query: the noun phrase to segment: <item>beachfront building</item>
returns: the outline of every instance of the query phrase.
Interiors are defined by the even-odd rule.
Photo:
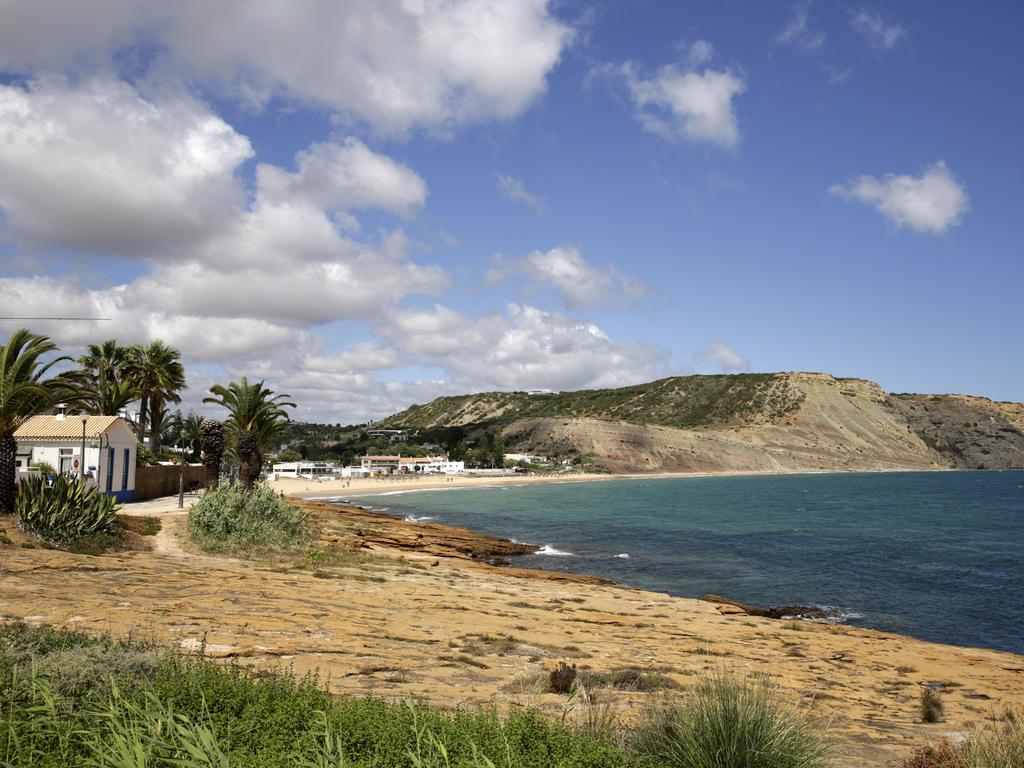
[[[56,415],[38,415],[31,418],[15,432],[16,449],[16,467],[19,474],[29,474],[32,467],[48,463],[57,473],[89,478],[104,492],[117,498],[118,502],[130,502],[134,499],[136,458],[138,444],[136,436],[125,419],[115,416],[73,416],[60,414]]]
[[[412,473],[433,474],[465,474],[465,461],[450,461],[446,456],[418,457],[403,457],[399,455],[369,455],[361,457],[361,468],[372,475],[381,474],[408,474]]]
[[[297,461],[280,463],[272,465],[272,472],[275,479],[288,478],[316,479],[325,476],[336,474],[339,470],[333,462],[319,461]]]

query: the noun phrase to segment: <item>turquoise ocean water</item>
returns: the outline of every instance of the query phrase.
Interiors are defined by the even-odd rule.
[[[434,520],[545,546],[544,553],[517,559],[517,565],[592,573],[624,584],[693,598],[712,593],[763,605],[819,605],[837,609],[846,622],[935,641],[1024,652],[1024,471],[990,472],[882,473],[648,479],[409,492],[350,499],[390,513]]]

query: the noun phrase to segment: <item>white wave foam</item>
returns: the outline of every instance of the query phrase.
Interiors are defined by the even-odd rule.
[[[556,548],[550,544],[545,544],[540,550],[534,553],[538,555],[559,556],[575,556],[575,554],[567,551],[563,551]]]
[[[629,559],[630,555],[627,553],[622,553],[614,555],[614,558],[623,559]]]
[[[434,520],[435,518],[432,516],[418,516],[412,514],[406,515],[403,519],[406,521],[416,523],[420,523]]]

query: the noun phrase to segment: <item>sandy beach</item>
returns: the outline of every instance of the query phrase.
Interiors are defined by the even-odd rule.
[[[269,481],[274,490],[288,496],[311,499],[336,496],[380,494],[401,491],[412,491],[509,485],[608,481],[612,480],[761,475],[802,474],[819,474],[809,470],[767,470],[762,471],[670,472],[646,473],[573,473],[542,475],[478,476],[470,475],[395,475],[379,478],[330,479],[326,480],[280,479]],[[916,468],[905,471],[929,471]],[[823,470],[819,473],[833,472],[838,470]]]

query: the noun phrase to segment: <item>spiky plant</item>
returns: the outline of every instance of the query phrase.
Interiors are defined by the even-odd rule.
[[[277,394],[264,387],[264,381],[250,384],[245,376],[240,381],[231,383],[226,386],[216,385],[211,388],[211,396],[204,398],[204,402],[220,405],[229,411],[229,416],[225,423],[227,434],[239,461],[239,472],[240,480],[245,488],[250,488],[259,476],[265,449],[271,445],[273,440],[281,435],[288,418],[284,407],[296,407],[285,394]]]
[[[72,541],[91,534],[110,531],[115,525],[117,505],[115,499],[100,492],[84,478],[73,479],[59,474],[52,482],[41,476],[27,478],[22,485],[16,501],[17,516],[23,528],[43,538],[54,541]]]
[[[214,489],[218,486],[224,449],[224,424],[220,421],[209,419],[203,419],[201,423],[201,447],[205,469],[205,488]]]
[[[5,344],[0,345],[0,514],[11,514],[15,511],[17,442],[14,436],[15,431],[30,418],[42,412],[51,405],[70,393],[72,387],[66,377],[59,376],[43,379],[53,366],[70,358],[60,356],[43,365],[41,359],[58,349],[48,337],[31,333],[28,329],[20,329],[12,334]]]

